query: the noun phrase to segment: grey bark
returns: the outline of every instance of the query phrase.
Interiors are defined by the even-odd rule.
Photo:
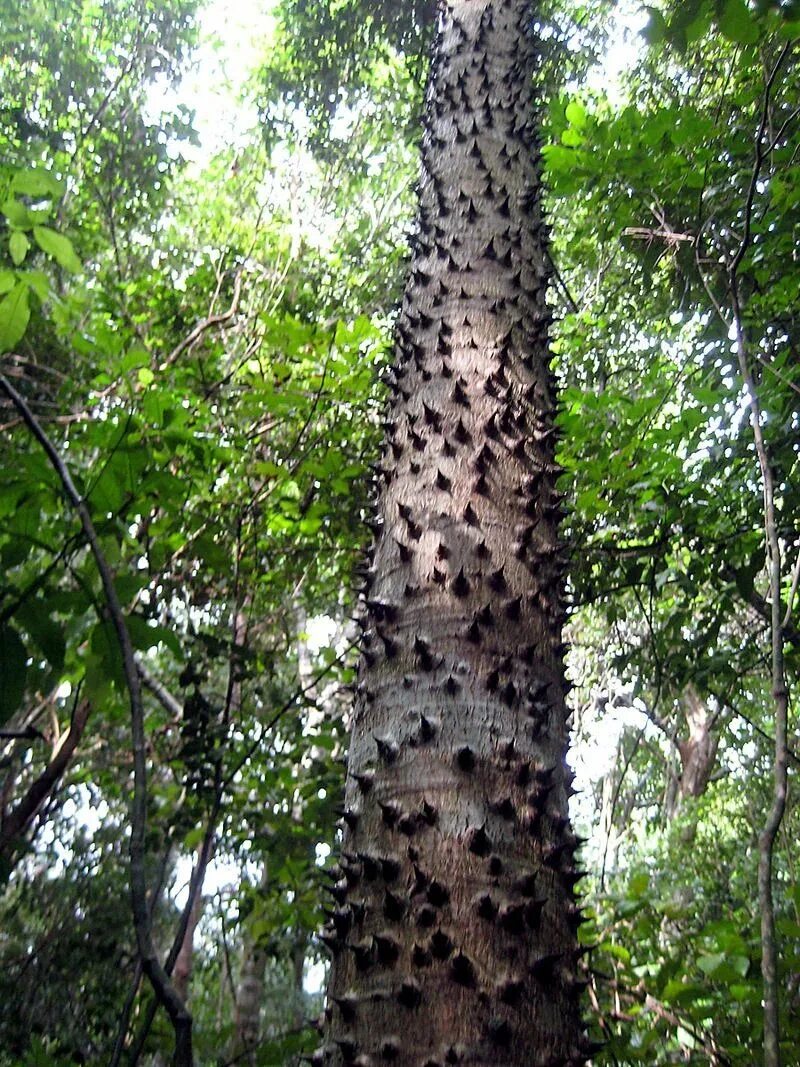
[[[591,1050],[580,1023],[577,930],[581,917],[574,901],[577,841],[568,824],[567,716],[562,644],[564,555],[557,534],[560,509],[552,423],[555,406],[548,337],[546,228],[541,216],[530,6],[525,0],[456,0],[441,4],[425,113],[418,233],[396,337],[395,376],[372,562],[367,575],[365,630],[355,703],[345,804],[345,831],[332,920],[325,937],[333,958],[323,1046],[315,1061],[326,1064],[394,1064],[421,1067],[458,1063],[496,1067],[561,1067],[584,1064]]]
[[[715,716],[709,713],[708,707],[693,685],[689,684],[683,693],[683,708],[688,728],[686,737],[676,741],[681,761],[681,774],[678,786],[679,801],[702,796],[706,791],[714,769],[719,739],[713,730]]]
[[[231,1059],[246,1064],[255,1064],[261,1037],[261,1014],[264,1001],[264,980],[269,954],[266,948],[258,943],[248,929],[243,948],[243,959],[236,992],[234,1037],[231,1047]],[[259,884],[259,893],[265,893],[269,883],[268,864],[265,859]]]
[[[174,986],[184,1001],[188,1004],[191,978],[193,969],[194,953],[194,941],[196,930],[202,916],[205,905],[205,900],[202,894],[202,887],[199,887],[192,904],[186,929],[175,963],[172,974]],[[202,862],[199,849],[198,849],[198,863]]]

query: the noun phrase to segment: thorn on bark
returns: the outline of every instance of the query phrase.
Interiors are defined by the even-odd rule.
[[[455,596],[459,598],[466,597],[470,590],[470,584],[465,575],[462,567],[451,583],[451,589]]]
[[[356,782],[362,795],[367,795],[373,787],[374,783],[374,772],[369,770],[358,774],[354,773],[352,776]]]
[[[509,1024],[501,1019],[495,1018],[489,1021],[487,1029],[487,1035],[492,1043],[501,1048],[508,1048],[512,1040],[512,1030]]]
[[[454,945],[451,938],[441,930],[437,930],[433,935],[430,942],[430,947],[433,958],[443,961],[447,959],[451,956],[454,949]]]
[[[450,894],[447,888],[441,883],[434,880],[429,885],[427,891],[427,898],[430,904],[438,908],[442,908],[449,902]]]
[[[492,844],[490,839],[486,832],[485,827],[478,827],[471,830],[468,835],[469,847],[470,852],[480,857],[487,857],[491,852],[492,848]]]
[[[458,750],[456,757],[456,761],[459,768],[466,773],[470,773],[474,770],[476,763],[476,759],[474,751],[468,746],[464,746]]]
[[[422,992],[420,986],[415,982],[410,979],[402,983],[398,996],[398,1002],[405,1008],[409,1010],[415,1009],[422,1003]]]
[[[390,740],[373,734],[377,749],[378,754],[382,761],[389,765],[393,764],[397,759],[399,752],[397,744]]]
[[[427,949],[417,943],[412,950],[412,963],[415,967],[424,968],[431,966],[433,961],[430,953]]]
[[[463,952],[459,952],[452,960],[450,967],[450,977],[456,983],[466,988],[475,988],[477,984],[477,979],[475,969],[471,960]]]
[[[492,921],[496,918],[499,908],[489,893],[485,893],[479,897],[476,907],[476,912],[479,917],[488,921]]]

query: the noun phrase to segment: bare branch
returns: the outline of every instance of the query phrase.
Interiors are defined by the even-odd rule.
[[[78,700],[71,718],[70,728],[48,764],[31,785],[24,796],[3,820],[0,829],[0,855],[9,858],[15,853],[35,816],[66,770],[82,737],[90,712],[90,703],[86,700]],[[42,733],[33,727],[28,727],[25,731],[5,733],[5,737],[14,736],[27,739],[42,738]]]
[[[230,308],[225,312],[210,316],[198,323],[193,329],[172,351],[160,365],[160,370],[164,370],[178,359],[182,353],[194,345],[204,333],[215,326],[223,326],[229,323],[237,313],[240,300],[242,283],[242,272],[240,271],[235,275],[234,284],[234,291]]]
[[[165,710],[179,720],[183,715],[183,706],[179,700],[165,688],[162,682],[153,675],[137,656],[136,661],[136,668],[142,683],[156,698]]]

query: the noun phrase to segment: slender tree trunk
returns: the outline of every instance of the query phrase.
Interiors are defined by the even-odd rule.
[[[191,977],[193,968],[195,932],[202,916],[205,905],[201,887],[197,893],[193,902],[188,923],[181,946],[176,959],[173,971],[173,981],[177,991],[184,1001],[188,1002]],[[198,862],[200,857],[198,849]]]
[[[427,100],[420,191],[419,229],[397,333],[394,392],[373,559],[367,578],[367,612],[351,742],[340,880],[332,887],[337,906],[326,939],[334,956],[324,1045],[315,1058],[322,1063],[560,1067],[584,1064],[590,1049],[580,1023],[575,854],[578,843],[569,828],[562,586],[563,560],[556,531],[560,514],[552,424],[554,404],[548,337],[546,229],[542,221],[536,128],[534,124],[532,12],[527,0],[442,0]]]
[[[707,705],[691,682],[682,693],[681,703],[687,727],[684,737],[678,737],[664,728],[665,734],[677,749],[680,762],[680,771],[676,770],[667,790],[664,807],[664,812],[667,822],[672,822],[683,809],[686,800],[703,796],[708,788],[715,767],[719,738],[714,732],[715,716],[709,712]]]
[[[247,1064],[255,1064],[261,1036],[261,1014],[264,1001],[264,978],[269,955],[268,951],[258,943],[248,928],[245,937],[241,970],[235,1000],[235,1027],[230,1059]],[[259,884],[259,893],[266,893],[269,881],[268,863],[265,859]]]

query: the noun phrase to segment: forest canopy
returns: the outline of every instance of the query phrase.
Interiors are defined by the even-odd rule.
[[[345,770],[365,601],[359,592],[396,378],[391,368],[416,219],[428,60],[438,25],[434,0],[251,0],[240,9],[219,0],[0,0],[0,1065],[166,1064],[190,1032],[196,1064],[297,1065],[317,1047],[330,954],[331,880],[339,885]],[[800,542],[800,5],[769,0],[665,0],[656,4],[543,0],[524,30],[537,49],[533,145],[541,153],[553,382],[566,585],[564,617],[573,781],[570,815],[580,841],[580,993],[593,1064],[800,1065],[800,896],[797,805]],[[770,1053],[770,1001],[780,1028]]]

